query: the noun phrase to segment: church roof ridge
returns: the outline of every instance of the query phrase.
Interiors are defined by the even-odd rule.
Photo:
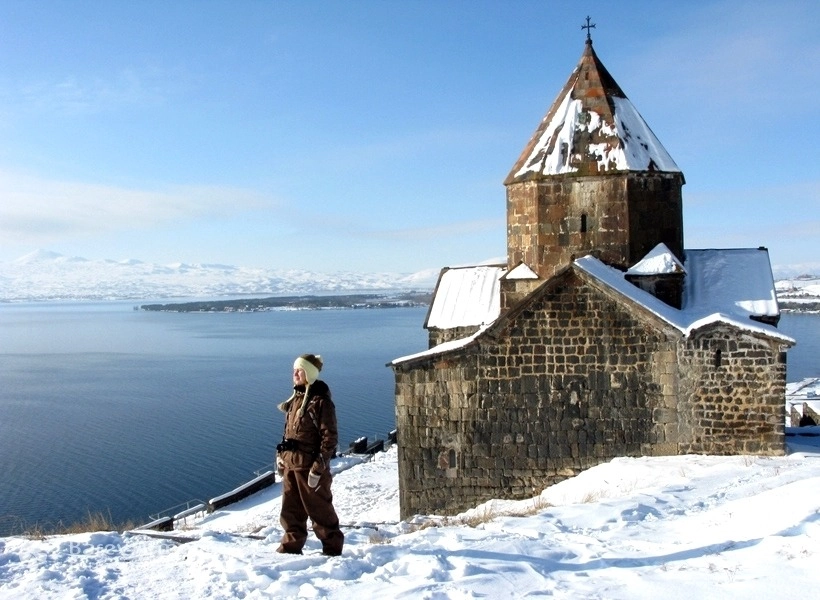
[[[628,171],[656,171],[681,173],[679,168],[596,54],[591,39],[587,39],[580,61],[537,128],[504,182],[507,185],[519,181],[557,175],[595,175]]]
[[[687,283],[687,306],[677,309],[627,281],[622,272],[588,254],[576,260],[564,270],[576,268],[622,297],[636,307],[641,307],[670,325],[687,337],[701,329],[717,323],[726,324],[738,330],[765,336],[791,346],[797,341],[779,330],[775,326],[751,319],[751,315],[771,315],[779,312],[771,271],[760,267],[768,265],[768,253],[764,248],[686,250],[688,271],[690,279]],[[465,337],[447,341],[417,353],[394,359],[389,365],[394,365],[435,356],[462,349],[476,343],[502,320],[510,318],[511,314],[524,308],[538,296],[536,292],[522,300],[516,308],[496,316],[496,320],[482,322],[478,330]],[[542,284],[539,290],[543,291],[556,280],[557,275]]]

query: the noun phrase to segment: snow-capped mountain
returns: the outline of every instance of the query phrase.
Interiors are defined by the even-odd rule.
[[[9,263],[0,263],[0,301],[95,300],[175,298],[213,298],[230,296],[312,294],[386,290],[428,290],[434,286],[439,270],[435,269],[413,273],[368,273],[346,272],[327,273],[242,267],[218,264],[196,264],[176,263],[161,265],[133,259],[119,261],[109,260],[91,260],[79,257],[69,257],[46,250],[38,250]]]
[[[413,273],[376,273],[342,272],[328,273],[243,267],[223,264],[189,264],[180,262],[162,265],[134,259],[116,260],[70,257],[47,250],[38,250],[7,263],[0,262],[0,302],[62,300],[89,300],[207,298],[247,296],[302,295],[371,291],[432,290],[441,269],[434,268]],[[820,302],[820,276],[799,275],[790,277],[783,276],[776,282],[778,297],[781,301]]]

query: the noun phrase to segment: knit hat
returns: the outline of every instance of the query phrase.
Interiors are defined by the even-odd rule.
[[[293,366],[294,369],[303,369],[304,371],[309,385],[316,381],[323,365],[323,361],[321,355],[307,354],[303,354],[295,359]]]

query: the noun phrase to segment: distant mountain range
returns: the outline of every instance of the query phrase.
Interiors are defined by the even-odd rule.
[[[38,250],[9,263],[0,263],[0,302],[65,300],[148,300],[205,299],[291,295],[350,294],[366,292],[429,291],[434,288],[439,272],[439,268],[411,273],[371,273],[343,272],[327,273],[242,267],[218,264],[193,264],[177,263],[162,265],[135,260],[91,260],[79,257],[69,257],[45,250]],[[806,274],[777,280],[776,285],[782,308],[820,310],[820,276]]]
[[[438,277],[439,269],[410,273],[362,273],[350,272],[320,273],[297,270],[278,270],[215,264],[193,264],[177,263],[162,265],[132,259],[123,261],[97,260],[66,256],[45,250],[39,250],[8,263],[0,263],[0,302],[63,300],[111,300],[130,299],[141,300],[215,298],[242,296],[332,294],[383,291],[432,290]]]

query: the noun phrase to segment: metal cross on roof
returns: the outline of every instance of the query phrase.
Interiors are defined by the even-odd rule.
[[[586,24],[581,26],[581,29],[586,29],[587,31],[587,42],[591,43],[592,42],[591,35],[591,29],[596,27],[596,25],[592,23],[590,23],[591,19],[588,15],[586,18]]]

